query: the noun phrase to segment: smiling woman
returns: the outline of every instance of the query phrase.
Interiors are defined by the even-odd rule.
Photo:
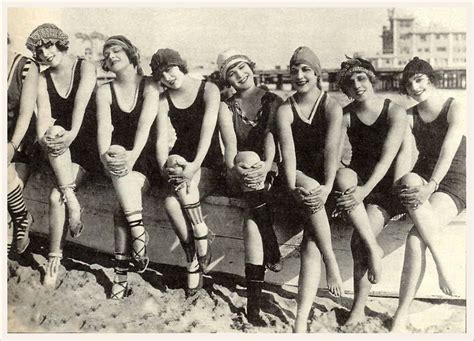
[[[325,263],[328,288],[333,295],[338,296],[342,295],[342,280],[332,245],[330,228],[325,208],[326,201],[332,189],[337,169],[337,159],[342,113],[341,106],[325,92],[321,90],[320,80],[322,71],[319,59],[311,49],[303,46],[296,49],[290,60],[291,81],[296,93],[288,98],[278,110],[276,119],[278,136],[280,142],[285,176],[287,185],[295,200],[304,211],[308,222],[304,228],[304,235],[302,243],[300,276],[298,287],[298,302],[295,332],[306,332],[309,313],[319,284],[321,255]]]
[[[157,122],[158,129],[157,150],[157,159],[162,175],[169,181],[168,194],[165,200],[165,208],[186,255],[187,263],[187,278],[186,293],[189,297],[195,294],[202,288],[203,280],[203,273],[207,272],[212,257],[210,244],[214,236],[205,223],[202,213],[198,186],[201,180],[201,166],[209,166],[209,161],[220,164],[220,160],[214,155],[215,159],[206,158],[207,152],[218,144],[215,132],[220,96],[217,86],[211,83],[194,79],[187,74],[186,64],[177,51],[169,49],[159,49],[153,56],[150,65],[152,69],[153,78],[167,88],[160,96],[160,101]],[[167,140],[169,126],[168,116],[176,132],[176,140],[174,146],[169,151]],[[207,181],[212,180],[212,176],[203,180]]]
[[[86,132],[83,123],[84,117],[91,117],[86,114],[92,112],[92,95],[96,81],[96,71],[94,66],[90,63],[67,53],[69,42],[68,37],[63,31],[53,24],[44,24],[37,27],[28,37],[26,45],[33,54],[36,60],[48,68],[41,74],[39,79],[37,104],[38,108],[37,132],[40,143],[46,151],[55,175],[58,187],[52,189],[50,196],[50,249],[48,266],[44,281],[48,285],[55,286],[60,260],[62,256],[62,247],[65,234],[63,230],[64,226],[68,227],[72,237],[77,237],[81,234],[83,227],[81,220],[81,207],[76,197],[75,192],[87,171],[93,168],[94,160],[94,154],[90,148],[90,131]],[[63,224],[67,218],[67,224]]]
[[[394,160],[402,143],[406,127],[406,111],[396,104],[375,94],[374,87],[376,80],[375,70],[371,63],[361,58],[351,58],[342,62],[338,77],[341,89],[353,101],[343,108],[342,135],[347,135],[352,149],[352,156],[349,166],[338,170],[335,181],[337,210],[345,214],[348,222],[355,228],[350,245],[354,262],[354,300],[350,316],[346,324],[361,322],[365,319],[365,305],[372,284],[378,283],[382,277],[382,263],[383,251],[375,238],[392,216],[403,213],[403,208],[391,193],[394,182],[402,175]]]

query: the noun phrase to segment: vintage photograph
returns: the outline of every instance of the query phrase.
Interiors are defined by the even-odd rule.
[[[356,6],[229,6],[141,5],[85,7],[7,5],[5,38],[7,119],[4,220],[6,305],[5,333],[250,333],[453,333],[468,334],[468,286],[466,190],[467,82],[470,5],[438,3],[402,6],[388,3],[384,7]]]

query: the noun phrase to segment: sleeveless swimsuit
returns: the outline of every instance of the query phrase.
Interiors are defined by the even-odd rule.
[[[200,86],[196,97],[194,101],[189,107],[184,109],[176,108],[167,90],[166,95],[169,107],[169,117],[176,133],[176,140],[174,145],[168,155],[176,154],[181,156],[189,162],[193,162],[196,156],[198,146],[200,139],[201,130],[205,109],[204,97],[205,83],[204,79]],[[223,158],[220,148],[217,130],[214,129],[210,147],[201,167],[213,168],[221,170],[223,163]]]
[[[95,114],[95,101],[93,93],[86,107],[81,127],[76,138],[69,147],[71,154],[72,162],[80,165],[89,172],[95,172],[101,169],[101,165],[97,150],[97,128]],[[74,65],[72,85],[69,93],[66,98],[60,96],[57,91],[51,76],[50,69],[45,69],[44,74],[46,79],[52,117],[55,121],[54,124],[62,127],[67,130],[71,129],[75,97],[79,88],[81,67],[84,60],[79,58]]]
[[[23,87],[23,83],[31,67],[38,67],[34,61],[26,57],[16,53],[8,74],[8,107],[7,126],[8,142],[13,136],[20,111],[21,94]],[[27,130],[23,139],[18,147],[18,148],[11,162],[19,162],[29,164],[34,160],[38,158],[34,156],[39,152],[39,146],[35,143],[36,137],[36,115],[33,113]]]
[[[279,96],[270,92],[266,92],[261,99],[261,104],[259,108],[257,108],[257,114],[253,122],[244,116],[243,115],[240,106],[233,96],[225,101],[232,114],[232,119],[237,141],[237,151],[252,151],[258,154],[262,159],[264,156],[264,150],[265,136],[267,132],[272,127],[268,127],[268,124],[271,112],[272,104],[277,101],[281,101]],[[275,155],[275,159],[278,160],[277,155]]]
[[[447,118],[450,106],[454,99],[450,97],[445,103],[439,115],[434,121],[427,123],[422,120],[418,112],[417,105],[413,109],[413,117],[414,121],[413,128],[413,133],[419,154],[418,159],[414,167],[413,171],[428,181],[431,177],[433,171],[438,160],[442,145],[444,141],[449,125]],[[438,190],[449,195],[455,203],[459,213],[466,208],[466,137],[463,136],[459,146],[447,173],[440,183]]]
[[[296,162],[296,169],[302,172],[322,184],[325,180],[324,175],[324,155],[327,127],[327,122],[325,114],[325,106],[327,93],[323,92],[318,99],[319,102],[315,108],[314,117],[309,120],[300,116],[298,106],[292,95],[289,100],[293,114],[293,122],[291,126],[295,148]]]
[[[111,117],[113,128],[111,143],[111,145],[118,145],[122,146],[127,150],[132,150],[134,145],[136,131],[138,126],[139,119],[141,115],[144,99],[145,76],[140,82],[136,102],[133,108],[130,112],[123,111],[119,106],[113,82],[109,84],[112,96],[111,111]],[[154,123],[150,131],[150,135],[145,146],[142,151],[135,164],[133,170],[145,175],[149,180],[156,169],[157,165],[154,155],[153,141],[156,141],[156,137]]]
[[[371,125],[367,125],[360,120],[356,114],[351,111],[351,104],[345,107],[343,111],[350,114],[350,126],[347,130],[347,134],[352,148],[352,156],[349,168],[353,169],[358,175],[358,184],[362,185],[367,182],[381,157],[384,144],[389,130],[388,111],[391,101],[390,99],[385,99],[382,110],[375,122]],[[396,215],[404,212],[404,207],[400,204],[395,195],[391,194],[394,178],[394,171],[395,159],[386,174],[363,201],[367,204],[373,204],[384,208],[392,217]]]

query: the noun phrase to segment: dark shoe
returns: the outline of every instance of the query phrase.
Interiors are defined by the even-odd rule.
[[[278,262],[273,262],[267,261],[265,265],[266,268],[273,272],[280,272],[282,269],[282,264],[280,260],[276,261]]]
[[[254,326],[259,327],[263,327],[267,326],[267,324],[260,315],[260,314],[247,313],[247,316],[248,322]]]
[[[211,245],[213,241],[215,236],[213,232],[209,229],[207,235],[199,237],[195,236],[194,235],[194,240],[202,240],[207,239],[207,252],[205,255],[201,255],[197,254],[197,258],[199,265],[201,269],[204,274],[207,274],[208,270],[208,267],[212,260],[212,252]]]

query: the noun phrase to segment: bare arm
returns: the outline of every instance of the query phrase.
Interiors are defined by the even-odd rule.
[[[39,77],[38,83],[37,104],[38,112],[36,128],[38,140],[42,141],[42,140],[47,129],[51,126],[52,120],[51,108],[50,104],[49,97],[47,90],[46,80],[44,74],[40,74]]]
[[[228,108],[227,104],[225,102],[221,102],[220,105],[218,117],[218,123],[219,129],[224,146],[224,159],[227,169],[232,169],[234,166],[234,159],[237,153],[237,140],[233,125],[232,114]]]
[[[156,153],[157,161],[161,171],[163,172],[168,156],[168,116],[169,108],[167,100],[165,94],[161,94],[160,97],[157,118],[157,122],[156,126],[157,132],[157,136]]]
[[[386,174],[399,150],[407,127],[407,119],[406,110],[395,104],[391,104],[388,113],[389,129],[382,150],[380,159],[375,166],[373,171],[370,177],[362,187],[364,188],[366,194],[370,193],[374,188]]]
[[[38,68],[34,62],[32,62],[25,79],[23,82],[20,100],[20,104],[18,120],[17,120],[14,132],[10,141],[17,147],[19,146],[23,139],[29,126],[34,110],[37,98],[38,86],[39,73]]]
[[[113,128],[111,118],[111,97],[110,88],[109,84],[103,84],[97,91],[96,97],[97,117],[97,137],[98,151],[103,162],[106,160],[104,158],[106,153],[109,149],[111,144]]]
[[[91,96],[96,84],[96,69],[94,65],[89,62],[83,61],[81,69],[81,76],[79,86],[75,98],[74,102],[74,106],[72,114],[72,122],[70,131],[72,135],[72,140],[74,140],[78,133],[81,127],[85,111],[88,104],[90,100]]]
[[[324,163],[325,181],[324,186],[326,187],[329,193],[332,189],[338,167],[340,138],[341,134],[342,118],[342,109],[336,101],[328,97],[328,100],[326,104],[326,117],[328,124],[328,128],[325,142],[324,155],[325,165]]]
[[[284,171],[288,187],[290,191],[294,190],[296,186],[296,158],[295,149],[291,126],[293,119],[289,103],[285,102],[277,111],[276,116],[276,128],[282,154]]]
[[[158,83],[151,81],[146,81],[144,92],[144,100],[135,136],[133,149],[131,153],[131,168],[132,168],[142,151],[148,139],[151,127],[156,118],[158,110],[159,96],[159,92]]]
[[[412,170],[413,166],[413,134],[412,136],[413,117],[409,112],[407,119],[408,121],[405,132],[400,149],[396,158],[394,172],[394,183],[396,183],[399,179]]]
[[[276,112],[281,104],[282,104],[282,100],[278,97],[277,99],[272,102],[268,119],[265,136],[264,145],[264,158],[265,166],[267,173],[271,169],[275,156],[276,150],[276,146],[274,133],[275,129],[275,120]]]
[[[203,162],[206,155],[210,146],[212,138],[215,128],[217,120],[220,102],[220,95],[219,90],[216,85],[210,83],[206,83],[204,94],[205,109],[200,135],[200,139],[199,141],[195,158],[195,159],[191,162],[195,164],[196,169],[201,167],[202,162]]]
[[[339,145],[338,146],[338,155],[337,160],[342,163],[342,162],[344,155],[344,149],[347,136],[347,130],[350,124],[350,114],[344,114],[342,118],[341,128]]]
[[[457,102],[453,101],[449,109],[447,118],[448,124],[448,129],[442,145],[440,153],[436,164],[433,170],[431,177],[438,185],[441,182],[447,173],[463,137],[465,126],[465,117],[464,119],[465,112],[464,108]]]

